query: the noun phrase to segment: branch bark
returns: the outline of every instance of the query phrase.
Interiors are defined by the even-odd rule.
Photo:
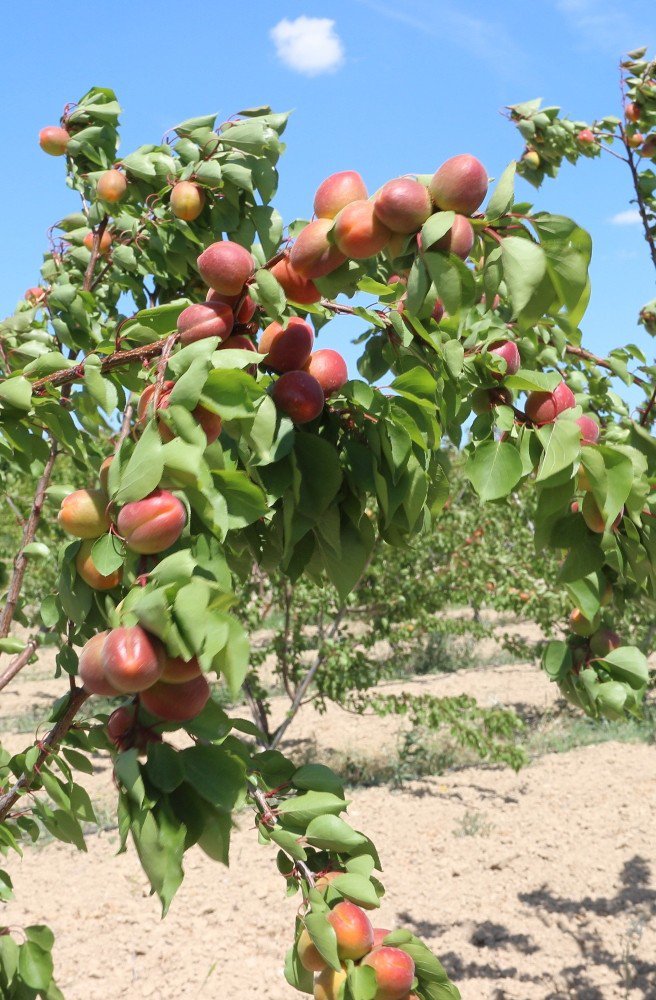
[[[20,547],[14,559],[12,576],[7,593],[7,598],[5,606],[0,617],[0,638],[7,638],[20,594],[27,565],[27,557],[24,550],[35,538],[45,497],[45,493],[49,483],[58,452],[56,442],[51,440],[49,455],[40,478],[39,478],[32,508],[24,527]]]
[[[4,821],[13,806],[22,794],[30,789],[32,784],[38,777],[38,772],[52,752],[56,751],[61,741],[70,728],[80,707],[91,695],[83,688],[72,687],[68,704],[64,712],[53,728],[40,743],[41,751],[30,774],[24,773],[10,789],[0,796],[0,822]]]
[[[33,638],[27,642],[26,648],[11,661],[6,669],[0,676],[0,690],[4,689],[10,682],[23,668],[27,664],[39,645],[37,638]]]

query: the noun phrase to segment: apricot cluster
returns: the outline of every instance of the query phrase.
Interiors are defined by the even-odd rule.
[[[138,695],[140,704],[151,714],[170,722],[183,722],[195,717],[206,706],[211,690],[196,658],[186,661],[169,655],[164,645],[140,626],[136,625],[101,632],[90,638],[79,653],[78,674],[85,688],[90,694],[111,697],[133,694]],[[123,748],[127,731],[121,732],[121,720],[127,722],[126,708],[122,706],[109,719],[108,730],[115,743]],[[132,712],[131,723],[136,725],[136,716]]]
[[[187,520],[185,507],[180,500],[168,491],[157,488],[143,499],[125,504],[118,513],[115,523],[109,513],[111,505],[105,489],[83,489],[72,492],[62,502],[58,516],[58,523],[68,533],[82,540],[75,558],[75,565],[78,575],[93,589],[101,591],[111,590],[121,582],[121,568],[107,575],[100,574],[93,561],[92,552],[95,541],[110,530],[124,540],[127,548],[142,555],[158,554],[166,550],[179,539]]]
[[[343,962],[350,960],[359,965],[371,967],[374,971],[377,989],[374,1000],[413,1000],[416,995],[411,992],[415,978],[415,963],[409,954],[397,947],[385,946],[384,941],[390,932],[386,929],[374,929],[365,911],[348,900],[342,900],[332,908],[327,918],[335,933],[338,957]],[[341,987],[348,977],[345,965],[338,971],[329,966],[315,945],[307,929],[302,929],[297,945],[299,960],[305,969],[318,974],[314,981],[314,1000],[337,1000]]]

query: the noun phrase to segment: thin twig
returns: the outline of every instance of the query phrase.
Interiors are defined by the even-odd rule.
[[[24,650],[15,657],[0,676],[0,690],[4,689],[9,683],[23,668],[29,661],[39,645],[38,639],[32,637],[28,642]]]

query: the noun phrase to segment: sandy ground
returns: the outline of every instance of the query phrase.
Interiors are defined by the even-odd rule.
[[[374,837],[384,863],[387,894],[377,922],[381,926],[404,925],[428,940],[462,990],[463,1000],[647,1000],[656,998],[656,849],[653,836],[656,811],[656,759],[653,746],[609,743],[542,757],[517,775],[506,769],[476,767],[410,784],[397,792],[381,786],[353,791],[350,809],[351,822]],[[54,841],[8,861],[17,896],[3,917],[5,923],[47,922],[55,930],[57,979],[68,1000],[211,998],[289,1000],[300,995],[285,984],[280,966],[293,928],[296,900],[286,900],[272,850],[259,845],[246,815],[234,836],[230,871],[210,861],[198,849],[187,853],[186,878],[164,922],[132,850],[116,858],[117,834],[111,828],[89,836],[87,855]],[[439,694],[473,693],[483,705],[499,703],[544,711],[555,705],[555,690],[534,666],[519,664],[423,678],[402,687]],[[399,721],[359,719],[334,708],[322,717],[307,708],[291,729],[287,750],[302,754],[310,747],[356,756],[387,755],[395,750]],[[47,658],[2,693],[0,715],[18,717],[48,701],[64,682],[52,682]],[[93,797],[111,809],[111,774],[106,761],[99,761]],[[10,750],[25,745],[30,737],[5,732],[3,741]]]

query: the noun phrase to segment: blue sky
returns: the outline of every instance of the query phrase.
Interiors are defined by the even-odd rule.
[[[63,163],[41,153],[36,142],[40,127],[57,121],[63,106],[94,85],[113,86],[123,106],[123,152],[160,137],[167,128],[188,116],[215,111],[226,117],[243,107],[269,102],[277,110],[295,109],[287,133],[277,205],[285,219],[309,215],[315,186],[329,173],[342,169],[361,170],[371,190],[401,172],[432,172],[447,157],[466,150],[480,157],[494,176],[521,150],[519,136],[499,113],[506,104],[541,96],[579,118],[618,112],[617,59],[622,52],[642,44],[656,44],[656,3],[648,0],[539,0],[534,4],[512,0],[495,5],[479,0],[344,0],[237,4],[135,0],[97,7],[77,0],[49,4],[26,1],[3,11],[4,49],[0,63],[5,143],[2,225],[3,265],[0,269],[0,313],[7,314],[26,288],[38,281],[38,268],[48,226],[76,205],[63,183]],[[520,180],[517,193],[544,208],[571,215],[594,235],[592,303],[583,324],[586,345],[599,353],[632,340],[651,352],[651,340],[635,326],[636,311],[656,292],[639,225],[615,219],[629,208],[630,192],[624,166],[607,154],[602,162],[585,162],[575,169],[568,166],[538,193]],[[340,318],[322,338],[322,345],[339,347],[353,363],[352,323]]]

